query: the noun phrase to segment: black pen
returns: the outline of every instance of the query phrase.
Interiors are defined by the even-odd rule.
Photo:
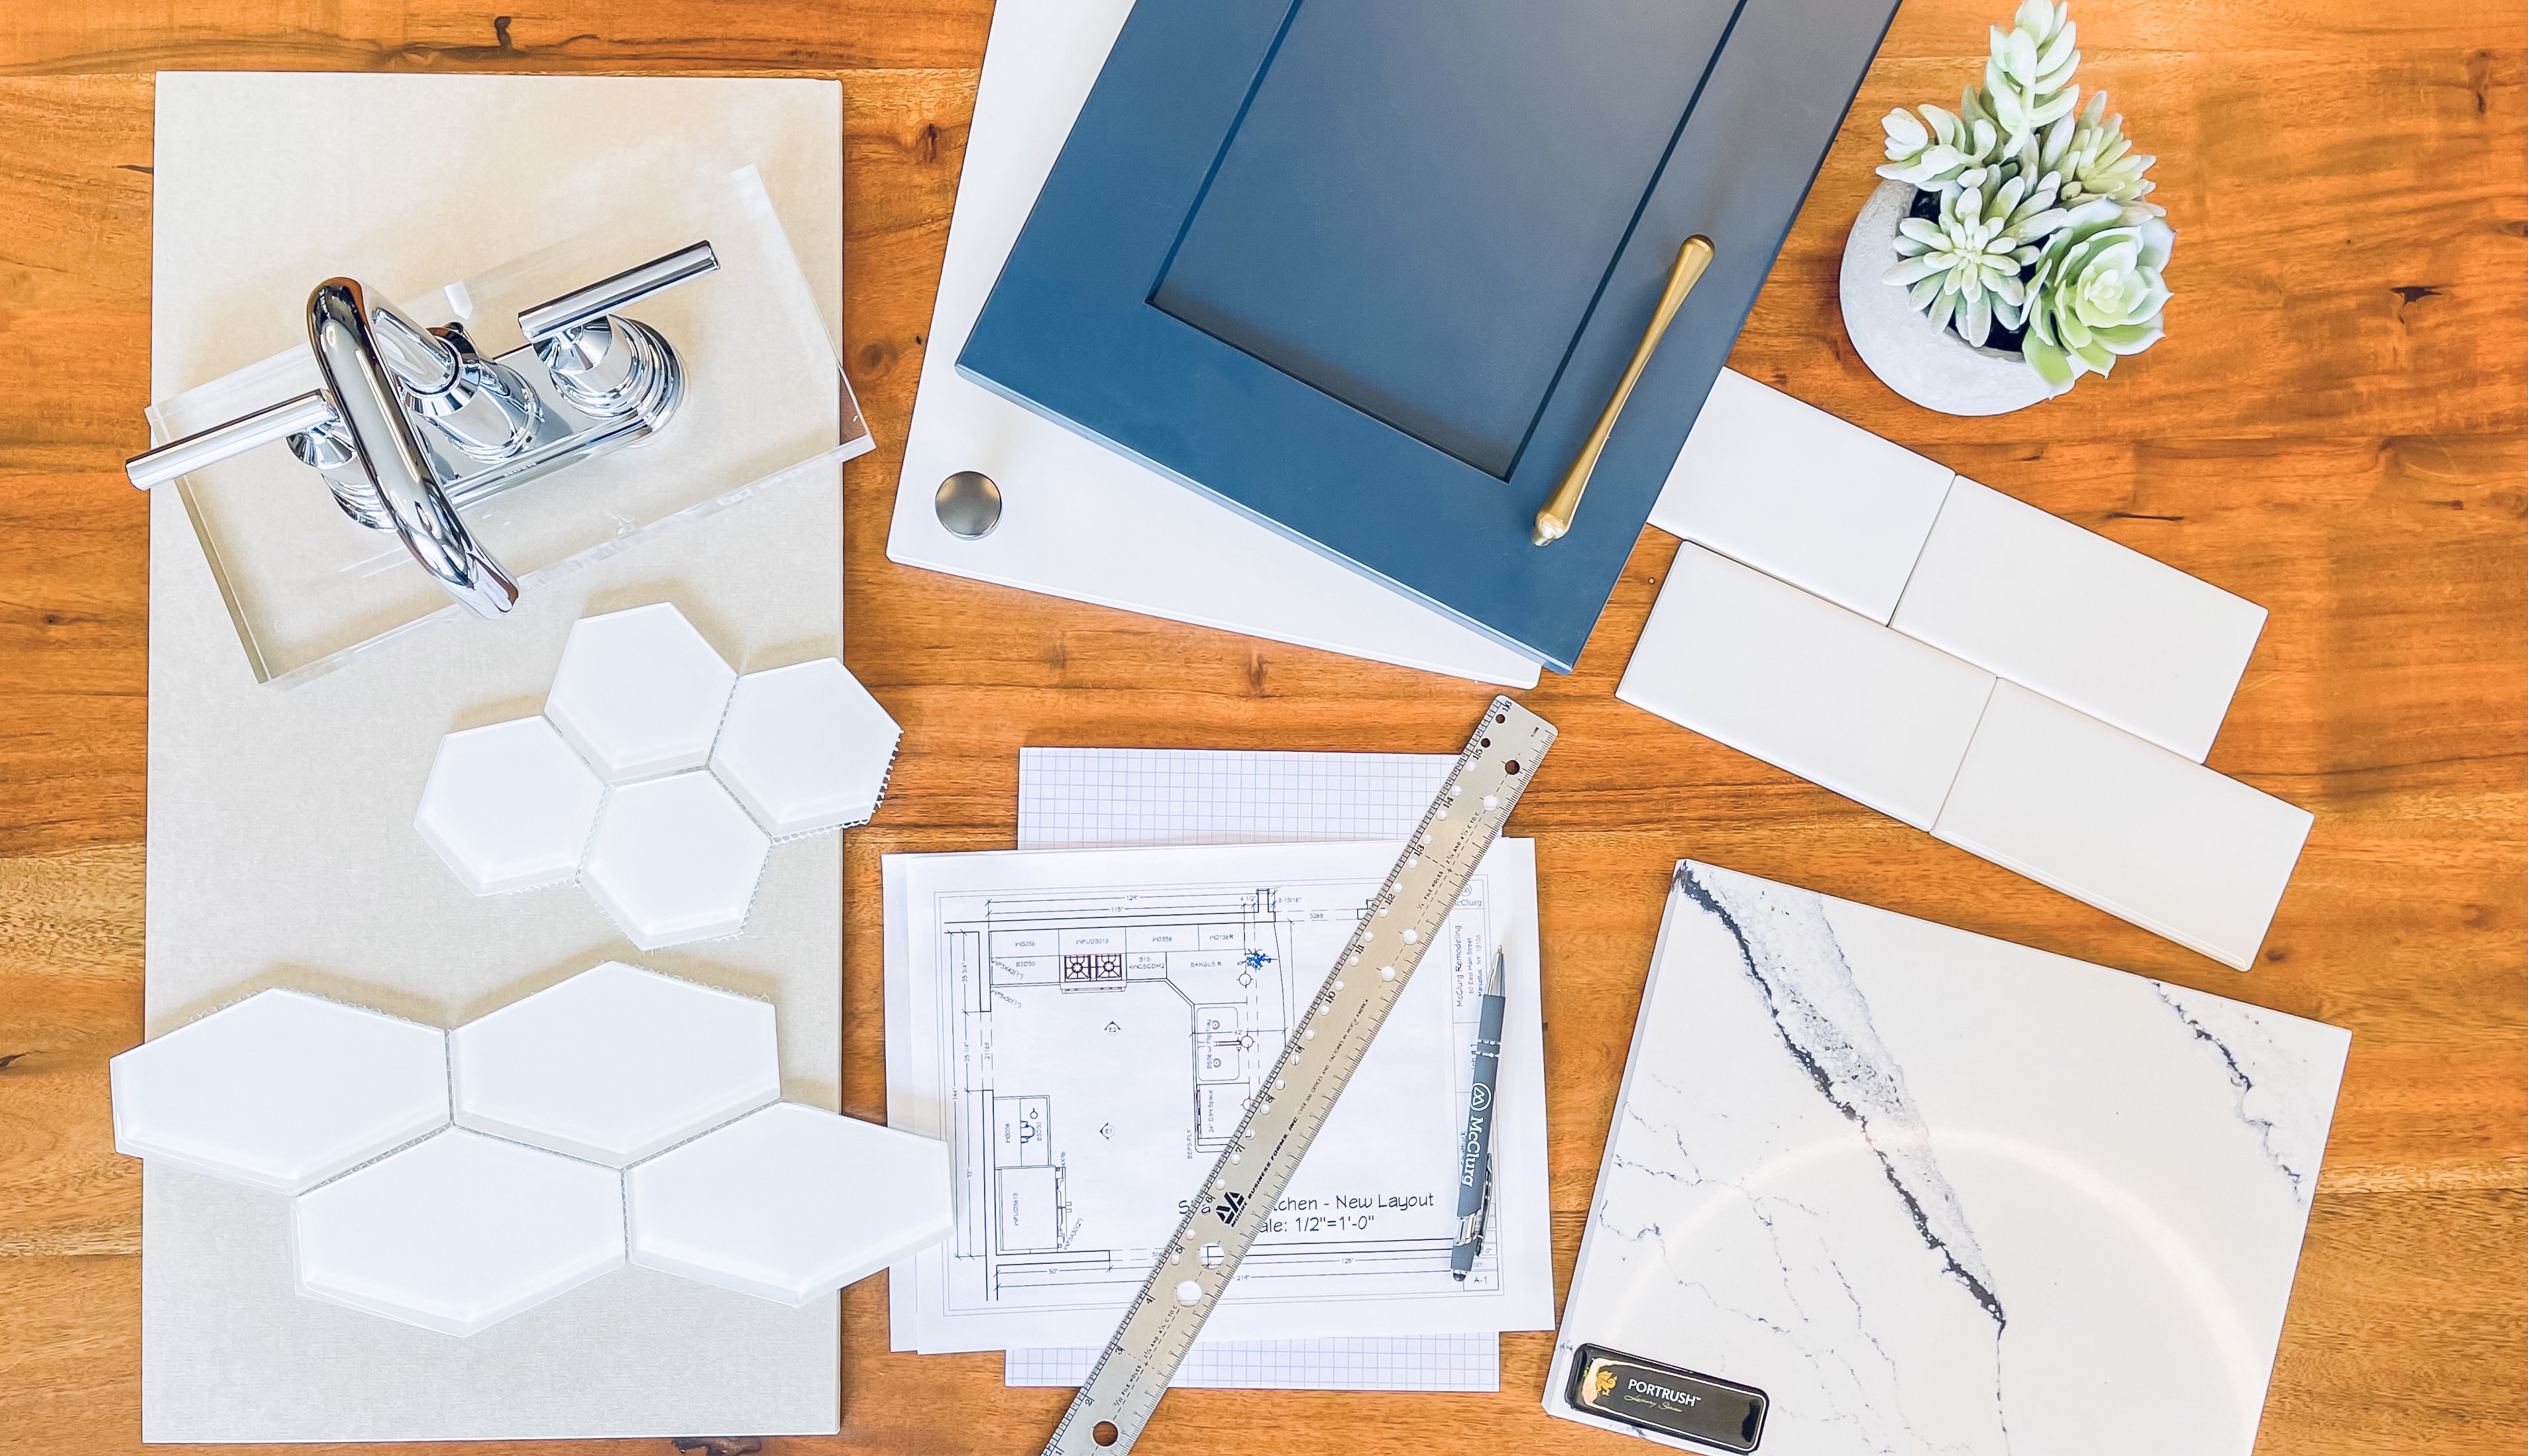
[[[1479,1032],[1474,1049],[1468,1123],[1459,1156],[1458,1227],[1449,1258],[1453,1278],[1465,1280],[1481,1248],[1491,1190],[1491,1140],[1492,1117],[1505,1001],[1504,990],[1505,952],[1498,950],[1481,1004]]]

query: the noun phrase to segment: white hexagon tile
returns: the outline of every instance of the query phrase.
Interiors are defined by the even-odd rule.
[[[582,886],[642,950],[738,934],[743,925],[771,844],[769,837],[714,778],[707,772],[693,772],[617,787],[607,798],[581,877]]]
[[[708,760],[737,674],[671,603],[655,604],[583,619],[573,626],[548,698],[545,714],[608,782],[619,782],[702,765]]]
[[[610,961],[447,1033],[289,990],[266,991],[114,1059],[114,1113],[120,1150],[293,1196],[290,1222],[294,1286],[303,1295],[457,1336],[474,1334],[627,1263],[797,1307],[947,1236],[952,1224],[946,1144],[777,1099],[779,1087],[774,1009],[761,1001]]]
[[[446,1032],[286,988],[263,991],[111,1059],[109,1071],[117,1151],[267,1190],[294,1194],[447,1125],[449,1119]]]
[[[291,1222],[296,1286],[301,1294],[455,1335],[470,1335],[621,1267],[626,1256],[620,1176],[610,1169],[457,1127],[333,1181],[294,1199]]]
[[[747,675],[738,682],[711,760],[711,768],[774,837],[790,837],[867,822],[873,814],[885,787],[901,732],[883,708],[836,659],[827,658]]]
[[[643,951],[739,934],[773,842],[866,823],[883,798],[901,730],[837,659],[828,658],[739,676],[671,603],[654,604],[580,620],[571,631],[542,715],[450,734],[442,742],[416,811],[415,828],[469,891],[484,896],[577,882]]]
[[[764,1108],[634,1168],[626,1179],[631,1263],[796,1307],[946,1238],[953,1226],[946,1143],[793,1103]]]
[[[569,882],[584,858],[605,793],[605,785],[548,720],[539,715],[447,735],[434,759],[415,819],[415,828],[474,894],[491,895]]]
[[[772,1005],[618,962],[606,962],[457,1028],[450,1036],[455,1120],[460,1124],[619,1169],[776,1100],[781,1092]]]

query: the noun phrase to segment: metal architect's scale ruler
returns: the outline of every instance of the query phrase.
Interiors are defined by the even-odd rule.
[[[1250,1103],[1237,1132],[1047,1444],[1044,1456],[1116,1456],[1132,1446],[1235,1273],[1480,861],[1497,837],[1556,732],[1552,725],[1502,696],[1495,699],[1406,849],[1303,1015],[1269,1078]]]

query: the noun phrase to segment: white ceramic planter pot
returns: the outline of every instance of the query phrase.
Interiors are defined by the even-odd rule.
[[[1905,288],[1883,283],[1884,272],[1897,260],[1892,246],[1917,190],[1911,183],[1884,180],[1865,203],[1848,236],[1839,277],[1840,306],[1850,338],[1867,366],[1895,391],[1922,407],[1957,416],[1990,416],[2022,409],[2052,397],[2054,390],[2019,353],[1971,345],[1950,330],[1933,328],[1925,314],[1910,305]]]

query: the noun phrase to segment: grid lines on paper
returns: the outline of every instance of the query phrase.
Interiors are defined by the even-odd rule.
[[[1017,844],[1023,849],[1380,839],[1401,840],[1411,833],[1457,760],[1452,754],[1026,748],[1021,754]],[[1238,1388],[1491,1392],[1500,1389],[1499,1335],[1469,1334],[1197,1342],[1176,1376],[1177,1385]],[[1083,1382],[1100,1349],[1066,1346],[1011,1349],[1005,1357],[1005,1385],[1075,1387]]]
[[[1271,843],[1315,840],[1401,839],[1411,832],[1456,760],[1448,754],[1027,748],[1021,754],[1019,846],[1088,848],[1209,843]]]
[[[1499,1336],[1469,1333],[1411,1336],[1197,1342],[1180,1367],[1172,1384],[1186,1387],[1416,1391],[1495,1391],[1499,1389]],[[1078,1387],[1102,1351],[1092,1346],[1014,1348],[1006,1356],[1005,1385]]]

